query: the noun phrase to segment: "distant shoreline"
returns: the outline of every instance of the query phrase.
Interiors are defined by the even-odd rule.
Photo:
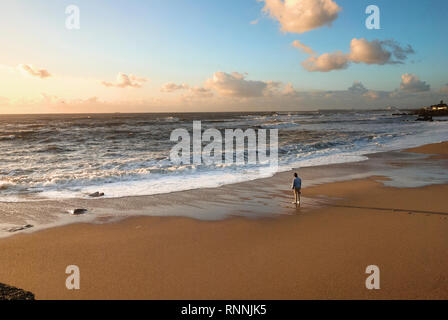
[[[149,112],[109,112],[87,113],[21,113],[17,114],[13,113],[0,113],[0,116],[32,116],[36,115],[47,116],[72,115],[129,115],[152,114],[165,114],[169,115],[174,114],[259,114],[292,113],[316,113],[321,112],[325,113],[332,112],[365,112],[382,111],[386,112],[403,111],[413,111],[421,109],[417,107],[415,108],[408,108],[386,109],[327,109],[305,110],[280,110],[276,111],[268,110],[261,110],[257,111],[251,110],[225,111],[215,111],[211,112],[201,111],[197,111],[185,112],[181,111],[163,112],[159,111]]]

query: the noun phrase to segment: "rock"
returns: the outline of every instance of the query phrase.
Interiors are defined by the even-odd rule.
[[[77,209],[73,209],[75,210],[71,211],[71,214],[75,215],[79,215],[87,213],[89,211],[86,209],[79,208]]]
[[[30,224],[27,224],[27,225],[15,227],[8,229],[9,232],[15,232],[31,228],[34,226]]]
[[[34,294],[30,292],[20,289],[2,284],[0,282],[0,300],[34,300],[35,298]]]
[[[100,197],[104,196],[104,193],[102,192],[97,192],[99,191],[95,192],[91,194],[89,194],[89,197]]]
[[[433,119],[431,115],[421,115],[415,120],[418,121],[433,121]]]

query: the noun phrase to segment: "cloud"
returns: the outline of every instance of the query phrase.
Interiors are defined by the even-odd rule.
[[[20,98],[8,97],[0,100],[0,108],[2,112],[26,113],[41,112],[50,113],[65,112],[80,112],[85,113],[94,110],[98,112],[141,112],[156,111],[160,112],[173,111],[185,112],[185,110],[194,111],[262,111],[290,111],[325,109],[382,109],[388,106],[404,108],[411,108],[434,104],[441,100],[446,100],[446,94],[439,91],[430,91],[416,93],[403,91],[399,89],[392,91],[383,91],[371,90],[360,81],[356,81],[346,89],[329,91],[321,90],[302,90],[292,84],[273,81],[260,81],[265,83],[266,87],[260,96],[244,97],[220,95],[211,88],[187,86],[189,88],[179,91],[181,95],[173,94],[168,94],[157,97],[150,96],[120,100],[109,100],[93,95],[88,95],[81,98],[73,98],[69,92],[67,97],[62,97],[49,94],[43,94],[38,97]],[[300,86],[297,82],[295,85]]]
[[[247,80],[246,77],[248,75],[236,72],[229,73],[221,72],[215,72],[212,78],[207,79],[204,84],[204,88],[199,88],[197,87],[189,89],[190,93],[194,92],[195,95],[209,97],[213,91],[217,92],[220,97],[236,100],[246,101],[248,99],[258,99],[279,97],[286,96],[295,96],[297,92],[289,82],[286,86],[283,82],[273,81]]]
[[[362,95],[364,96],[362,97],[370,98],[368,99],[375,100],[380,98],[380,94],[379,93],[375,91],[370,90],[368,91]]]
[[[379,40],[374,40],[370,42],[363,38],[359,39],[355,38],[351,40],[349,57],[351,61],[356,63],[377,64],[383,65],[389,61],[391,57],[391,53],[383,48]]]
[[[250,21],[251,26],[252,25],[255,25],[259,23],[259,19],[257,19]]]
[[[31,65],[27,64],[20,64],[19,66],[18,64],[18,69],[24,73],[29,75],[43,79],[48,78],[52,76],[46,69],[37,69],[35,68]]]
[[[414,54],[415,52],[413,48],[408,44],[406,47],[402,47],[399,43],[394,40],[384,40],[386,41],[381,41],[382,45],[388,47],[392,50],[393,55],[400,61],[403,61],[407,59],[409,54]]]
[[[355,80],[351,86],[346,90],[326,91],[319,93],[315,93],[318,95],[320,94],[322,97],[331,98],[341,101],[345,101],[349,104],[353,105],[355,100],[356,107],[360,107],[358,105],[366,101],[360,99],[365,98],[371,100],[375,100],[386,97],[388,96],[389,92],[384,91],[380,91],[370,90],[364,86],[362,82]]]
[[[195,97],[206,98],[214,96],[210,89],[205,88],[201,87],[193,87],[189,89],[189,92]]]
[[[369,41],[363,38],[359,39],[353,38],[350,44],[350,51],[347,55],[341,51],[337,51],[333,53],[325,53],[319,56],[314,50],[300,42],[298,40],[294,41],[292,45],[310,55],[308,59],[302,62],[302,66],[307,70],[311,72],[329,72],[335,70],[339,70],[346,69],[352,63],[362,63],[370,65],[373,64],[381,65],[388,64],[401,64],[407,59],[409,54],[415,53],[410,45],[403,47],[394,40],[387,40],[383,41],[377,40]]]
[[[349,92],[355,94],[364,94],[368,92],[368,91],[363,84],[359,81],[354,81],[353,85],[347,89],[348,91]]]
[[[416,75],[407,73],[401,76],[400,90],[410,93],[414,93],[430,91],[430,85],[428,84],[424,81],[419,80],[419,79]]]
[[[211,89],[195,86],[197,87],[192,87],[188,89],[187,93],[182,96],[182,100],[191,101],[189,100],[204,99],[213,97],[213,93]]]
[[[440,92],[444,93],[448,93],[448,83],[446,84],[442,87],[441,86]]]
[[[178,85],[172,82],[164,84],[160,90],[162,92],[172,92],[180,90],[184,90],[189,88],[189,86],[185,84],[182,84]]]
[[[190,86],[186,84],[182,84],[178,85],[172,82],[164,84],[160,91],[163,92],[171,93],[177,91],[187,91],[186,93],[182,95],[182,99],[185,100],[191,100],[197,98],[209,98],[213,96],[211,89],[197,86],[193,87],[190,87]]]
[[[332,0],[258,0],[266,2],[263,11],[268,14],[269,14],[271,18],[276,19],[280,24],[282,32],[303,33],[326,25],[330,26],[333,21],[337,18],[341,8]]]
[[[414,53],[414,51],[410,45],[403,47],[393,40],[382,41],[378,40],[369,41],[363,38],[359,39],[355,38],[351,40],[349,57],[351,61],[355,63],[376,64],[381,65],[403,63],[403,61],[407,59],[408,55]]]
[[[306,60],[302,62],[302,66],[308,71],[313,72],[329,72],[329,71],[345,69],[347,68],[350,62],[347,55],[340,51],[332,53],[325,53],[319,56],[311,56]]]
[[[294,40],[296,41],[293,41],[292,46],[302,51],[307,54],[311,55],[315,55],[316,54],[314,50],[313,50],[309,47],[305,45],[298,40]]]
[[[237,72],[233,72],[230,74],[223,72],[216,72],[211,79],[206,80],[205,85],[206,88],[216,90],[221,96],[236,97],[257,97],[264,96],[271,88],[275,87],[274,83],[270,82],[247,80],[245,78],[246,76]]]
[[[288,97],[295,97],[299,96],[299,92],[293,87],[292,83],[287,83],[284,87],[282,91],[281,90],[281,95]]]
[[[118,73],[116,78],[116,82],[114,83],[103,81],[102,84],[107,87],[127,88],[128,87],[137,88],[141,88],[144,82],[145,82],[149,79],[146,78],[138,77],[134,75],[130,74],[129,76],[125,74],[120,72],[121,73]]]

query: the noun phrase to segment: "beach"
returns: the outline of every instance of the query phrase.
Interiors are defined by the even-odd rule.
[[[281,319],[304,313],[304,301],[311,301],[314,315],[324,309],[338,311],[334,301],[448,300],[448,68],[446,30],[448,1],[421,1],[273,0],[219,1],[38,1],[2,0],[0,25],[4,31],[0,70],[0,300],[75,301],[145,301],[143,315],[164,314],[164,318],[201,317],[215,318],[262,317]],[[320,308],[313,301],[331,301],[331,308]],[[118,313],[109,305],[98,312]],[[398,310],[415,313],[415,308],[402,308]],[[33,309],[19,307],[17,314]]]
[[[94,209],[136,210],[136,216],[103,223],[80,222],[27,233],[20,233],[0,240],[0,282],[32,292],[37,299],[448,299],[448,205],[446,199],[448,184],[433,178],[447,170],[448,142],[401,151],[369,155],[367,161],[306,168],[299,171],[305,182],[301,209],[291,204],[293,194],[289,188],[292,172],[278,173],[274,177],[214,188],[184,191],[163,195],[94,200],[71,200],[70,205],[86,205]],[[369,264],[379,266],[381,286],[380,290],[366,290],[366,268]],[[78,265],[81,277],[79,290],[68,290],[65,285],[67,265]],[[143,210],[169,210],[169,216],[141,216],[136,208]],[[14,204],[24,211],[36,205],[29,203]],[[415,182],[426,181],[424,185],[409,183],[403,176]],[[408,172],[420,172],[414,179]],[[197,215],[211,215],[200,220]],[[54,205],[49,201],[43,208]]]

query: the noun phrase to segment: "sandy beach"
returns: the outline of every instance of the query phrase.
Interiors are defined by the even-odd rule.
[[[140,216],[102,224],[77,223],[30,233],[21,233],[0,240],[0,282],[32,292],[37,299],[448,299],[448,204],[446,200],[448,184],[438,181],[421,186],[401,187],[403,175],[417,168],[423,172],[428,168],[430,182],[436,166],[440,173],[447,169],[448,142],[413,149],[408,152],[393,152],[369,156],[369,160],[357,163],[307,168],[300,171],[305,183],[302,208],[298,209],[290,203],[293,195],[288,188],[292,172],[281,173],[271,178],[211,189],[187,191],[160,196],[78,201],[69,204],[116,210],[154,210],[170,208],[170,217]],[[370,265],[377,265],[381,272],[381,290],[367,290],[365,286],[365,268]],[[81,275],[81,290],[67,290],[65,269],[69,265],[78,265]],[[177,210],[192,211],[191,218],[174,216]],[[15,204],[22,210],[33,210],[29,204]],[[41,210],[61,203],[43,203]],[[198,219],[198,215],[210,214],[212,218]],[[324,182],[329,176],[334,181]],[[309,181],[320,181],[314,185]]]
[[[0,306],[5,299],[17,316],[34,307],[16,308],[16,300],[61,301],[113,301],[97,311],[131,314],[116,301],[138,300],[146,317],[162,313],[164,318],[263,318],[287,319],[304,313],[307,304],[314,315],[324,311],[349,313],[346,304],[337,300],[376,300],[400,300],[396,313],[414,312],[417,300],[448,300],[448,43],[443,32],[447,24],[448,1],[247,0],[243,1],[99,1],[1,0],[0,30],[4,30],[0,63]],[[412,307],[402,308],[402,300],[413,300]],[[90,310],[78,307],[79,314],[91,314]],[[48,303],[30,303],[39,307]]]

